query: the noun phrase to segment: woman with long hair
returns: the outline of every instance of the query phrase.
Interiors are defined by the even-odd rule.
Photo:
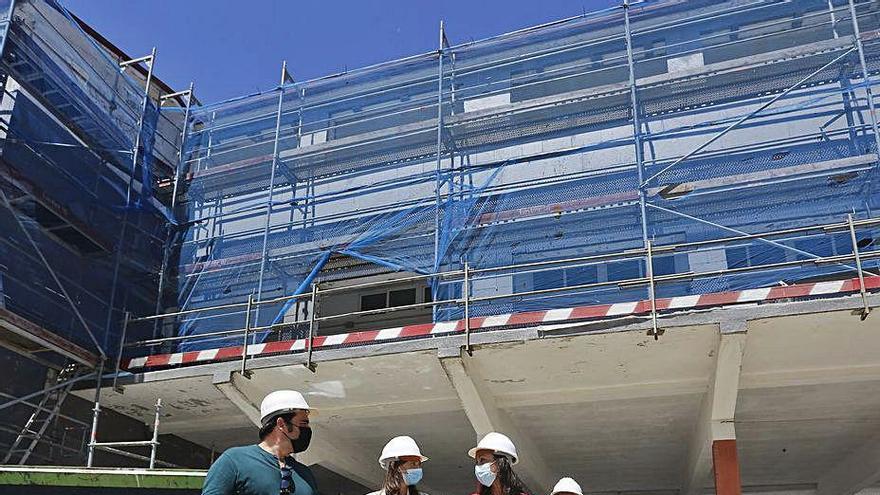
[[[474,447],[467,453],[475,460],[475,475],[479,483],[477,495],[527,495],[525,486],[513,470],[513,466],[519,461],[514,444],[507,436],[496,432],[490,432]]]
[[[422,471],[421,464],[429,459],[422,455],[416,442],[410,436],[399,436],[391,439],[385,446],[379,458],[380,465],[385,471],[385,476],[382,488],[378,491],[374,492],[368,495],[428,495],[420,492],[417,486],[422,477]]]

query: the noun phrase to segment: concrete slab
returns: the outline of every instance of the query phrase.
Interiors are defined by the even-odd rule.
[[[702,404],[717,363],[717,343],[723,331],[748,331],[735,412],[735,422],[744,491],[811,489],[845,454],[861,447],[880,430],[880,320],[858,318],[859,297],[719,308],[662,318],[666,333],[657,341],[646,334],[651,322],[641,318],[626,319],[602,329],[593,324],[546,326],[475,334],[475,353],[468,363],[469,374],[520,434],[527,437],[555,477],[573,476],[590,492],[664,493],[678,490]],[[375,460],[385,440],[402,433],[414,436],[431,459],[426,465],[425,482],[435,495],[474,489],[471,461],[464,452],[475,443],[475,430],[439,359],[438,350],[454,356],[462,342],[460,336],[445,336],[405,342],[316,351],[317,373],[304,368],[302,356],[276,356],[254,359],[251,380],[238,378],[249,401],[257,404],[271,389],[294,388],[303,391],[318,413],[313,422],[343,448],[368,465],[361,472],[378,486],[383,476]],[[199,443],[220,447],[255,442],[255,429],[246,416],[213,386],[214,375],[228,375],[239,364],[233,362],[159,371],[129,377],[124,395],[106,392],[105,405],[149,421],[152,404],[159,395],[170,404],[161,429]],[[331,461],[318,459],[318,464],[332,470]],[[550,487],[533,487],[537,494]]]

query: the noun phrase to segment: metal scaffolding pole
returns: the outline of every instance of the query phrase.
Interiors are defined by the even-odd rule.
[[[189,118],[193,98],[194,84],[195,83],[191,82],[188,89],[181,93],[186,95],[186,102],[182,126],[178,156],[178,163],[175,168],[175,172],[172,191],[171,204],[172,215],[174,215],[174,210],[176,206],[181,170],[185,162],[184,154]]]
[[[463,288],[462,288],[464,303],[464,315],[465,337],[465,344],[464,349],[468,355],[473,355],[471,343],[470,305],[470,275],[469,264],[467,260],[464,260],[463,265],[464,272],[463,279]]]
[[[641,220],[641,226],[643,245],[647,246],[649,242],[647,225],[646,194],[646,188],[644,184],[644,170],[643,147],[641,131],[640,113],[637,96],[637,85],[633,55],[629,8],[629,0],[624,0],[623,4],[626,48],[629,76],[630,97],[632,110],[633,132],[639,187],[638,191]]]
[[[110,327],[113,320],[113,314],[119,273],[130,207],[134,181],[140,153],[141,139],[146,112],[149,104],[152,79],[157,50],[154,46],[150,55],[121,62],[118,66],[123,70],[130,65],[143,62],[147,64],[148,69],[145,81],[144,94],[135,137],[133,147],[131,151],[132,161],[130,173],[127,183],[126,198],[117,246],[109,298],[107,316],[105,326],[105,335],[109,336]],[[146,162],[143,166],[147,166]]]
[[[443,118],[443,107],[442,103],[443,97],[443,69],[444,41],[445,37],[444,28],[444,23],[441,19],[440,26],[438,57],[438,77],[437,100],[437,125],[436,148],[435,192],[435,222],[434,245],[434,268],[436,272],[439,267],[440,261],[439,242],[440,236],[442,173],[441,175],[442,162],[442,140]]]
[[[861,313],[861,320],[865,320],[869,316],[871,309],[869,304],[865,287],[864,273],[862,267],[861,258],[852,214],[848,214],[847,219],[855,263],[858,271],[859,289],[863,304],[863,309]]]
[[[245,315],[245,324],[243,337],[242,350],[241,375],[249,379],[250,374],[247,370],[248,340],[251,323],[251,316],[254,298],[254,292],[248,295],[247,305]]]
[[[120,370],[127,331],[131,318],[131,313],[128,311],[124,311],[124,318],[122,330],[114,369],[114,376],[112,386],[113,389],[119,391],[122,389],[118,387],[118,378]],[[160,320],[156,320],[157,324]]]
[[[314,283],[312,285],[311,298],[311,305],[309,325],[309,329],[308,350],[306,367],[314,373],[316,370],[316,366],[312,359],[313,356],[314,342],[317,330],[317,323],[318,301],[319,289],[318,284]]]
[[[279,160],[279,144],[284,95],[284,84],[288,81],[292,81],[287,69],[287,63],[283,60],[281,71],[274,137],[272,161],[267,202],[266,219],[264,227],[261,254],[261,258],[256,295],[257,300],[262,299],[262,292],[265,269],[267,263],[268,239],[269,231],[271,224],[272,211],[274,204],[274,182]],[[258,305],[255,311],[255,321],[259,322],[259,313],[260,309]]]
[[[13,15],[16,6],[17,0],[10,0],[7,13],[7,20],[3,29],[2,36],[0,39],[0,57],[4,56],[5,45],[8,38],[9,27],[13,21]]]
[[[859,59],[864,82],[866,86],[866,97],[870,115],[870,119],[877,149],[877,153],[880,154],[880,132],[878,132],[878,125],[872,91],[871,82],[869,75],[858,21],[856,11],[854,0],[849,0],[849,5],[855,40],[855,46],[858,52]]]
[[[93,415],[90,436],[90,440],[88,446],[87,467],[92,467],[94,459],[95,448],[97,441],[97,431],[99,422],[100,410],[100,397],[104,366],[103,360],[98,367],[95,395],[93,410]]]
[[[155,408],[155,415],[152,439],[150,442],[151,448],[149,464],[149,469],[154,469],[156,462],[157,451],[159,444],[158,438],[162,405],[162,399],[158,397]]]

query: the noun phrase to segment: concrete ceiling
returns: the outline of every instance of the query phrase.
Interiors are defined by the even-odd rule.
[[[678,490],[687,467],[688,450],[715,365],[719,339],[719,325],[705,324],[671,328],[657,341],[640,331],[557,337],[480,345],[472,357],[462,357],[469,378],[481,393],[490,418],[505,418],[517,444],[528,445],[521,455],[535,459],[555,477],[573,476],[590,492]],[[880,433],[880,323],[875,314],[863,322],[846,310],[815,314],[767,318],[748,322],[735,423],[744,486],[814,485],[832,465]],[[316,374],[295,363],[253,370],[252,379],[234,381],[249,403],[256,406],[266,393],[283,387],[301,390],[318,413],[313,419],[317,434],[345,451],[345,461],[316,457],[317,463],[339,472],[347,467],[361,483],[377,485],[383,477],[376,460],[383,444],[394,435],[411,434],[431,459],[426,465],[425,482],[433,495],[459,493],[474,489],[471,461],[465,453],[475,442],[474,403],[461,399],[450,373],[434,350],[344,358],[319,362]],[[217,380],[206,367],[193,367],[191,377],[150,380],[128,385],[123,395],[105,391],[103,405],[151,422],[152,405],[160,395],[166,403],[161,431],[220,448],[255,442],[255,426],[214,384]],[[551,488],[542,485],[532,490],[539,493]]]

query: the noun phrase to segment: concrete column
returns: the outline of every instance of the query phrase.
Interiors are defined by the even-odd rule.
[[[739,467],[735,439],[730,439],[726,440],[714,440],[712,448],[714,473],[715,489],[716,495],[741,495],[741,484]]]
[[[746,333],[720,333],[716,354],[715,370],[709,382],[708,389],[701,406],[700,416],[694,432],[689,450],[687,467],[683,477],[681,495],[699,495],[707,485],[714,467],[716,486],[720,479],[725,491],[717,491],[718,494],[731,495],[740,493],[739,471],[736,453],[734,418],[739,387],[740,374],[746,339]]]
[[[492,431],[500,432],[510,437],[516,445],[520,460],[516,468],[532,493],[547,492],[556,481],[554,474],[531,439],[516,427],[505,413],[496,407],[496,401],[484,386],[483,381],[473,369],[472,358],[462,354],[459,348],[441,349],[439,355],[441,364],[451,384],[458,395],[467,416],[475,432],[478,439]]]

